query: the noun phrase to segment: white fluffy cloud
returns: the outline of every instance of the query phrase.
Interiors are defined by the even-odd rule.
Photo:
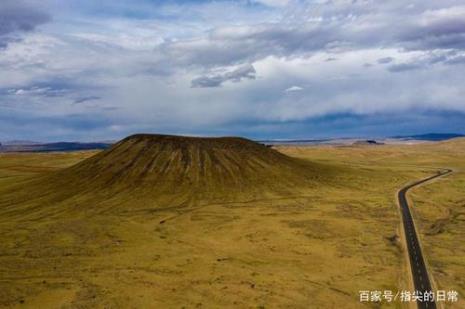
[[[297,92],[302,90],[305,89],[299,86],[292,86],[290,87],[286,89],[285,88],[285,92]]]

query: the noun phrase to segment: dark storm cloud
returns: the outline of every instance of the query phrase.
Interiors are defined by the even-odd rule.
[[[423,68],[423,65],[419,63],[402,63],[398,64],[395,64],[388,67],[388,70],[391,72],[401,72],[415,70]]]
[[[383,57],[385,58],[381,58],[376,61],[380,64],[386,64],[391,62],[395,59],[391,57]]]
[[[465,63],[465,54],[452,50],[453,51],[437,52],[439,51],[430,52],[425,56],[415,59],[413,59],[408,62],[390,64],[393,62],[389,60],[390,65],[387,67],[388,71],[393,72],[401,72],[422,69],[426,69],[431,66],[439,64],[450,65],[459,65]]]
[[[15,40],[16,33],[33,31],[38,26],[47,22],[52,18],[49,15],[38,8],[30,2],[14,0],[2,0],[0,3],[0,47],[5,47],[10,41]]]
[[[426,50],[438,48],[441,49],[465,49],[465,12],[456,16],[449,16],[449,14],[443,14],[431,17],[425,21],[423,25],[415,25],[405,28],[404,32],[398,37],[399,41],[404,42],[406,49],[421,50]]]
[[[255,120],[243,120],[233,124],[227,129],[216,133],[220,135],[227,135],[240,134],[257,140],[270,138],[270,134],[275,139],[287,139],[291,137],[300,139],[338,137],[350,137],[369,138],[411,134],[423,134],[426,132],[452,132],[465,133],[463,126],[465,119],[465,113],[450,111],[428,110],[417,110],[411,113],[388,113],[365,115],[350,113],[337,113],[314,117],[300,121],[276,122],[263,122],[258,125]]]
[[[102,98],[98,96],[87,96],[85,97],[80,97],[74,100],[73,103],[75,104],[84,103],[84,102],[100,100]]]
[[[253,66],[249,64],[250,65],[245,65],[238,68],[230,72],[209,76],[203,76],[193,79],[191,83],[191,87],[196,88],[205,88],[220,87],[225,81],[239,82],[243,79],[255,79],[256,70]]]
[[[82,140],[93,140],[93,135],[97,136],[102,132],[107,132],[113,123],[105,113],[96,113],[93,110],[92,113],[70,114],[65,117],[61,115],[31,114],[12,109],[4,109],[0,115],[0,140],[7,140],[19,138],[45,141]]]

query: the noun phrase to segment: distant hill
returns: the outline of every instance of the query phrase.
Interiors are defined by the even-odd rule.
[[[170,190],[184,186],[188,186],[190,190],[204,191],[229,190],[236,188],[245,189],[249,186],[256,186],[267,180],[273,180],[276,184],[302,181],[305,170],[309,165],[265,146],[243,138],[232,137],[216,138],[207,138],[161,135],[139,134],[128,137],[114,145],[110,148],[68,169],[62,171],[58,176],[80,185],[91,183],[93,187],[123,186],[128,188],[132,186],[140,188],[147,186],[151,188],[158,188],[165,187]]]
[[[397,136],[392,137],[398,139],[411,140],[434,141],[440,141],[461,137],[465,137],[465,135],[463,134],[447,133],[430,133],[426,134],[417,135]]]
[[[257,140],[257,142],[262,143],[266,145],[284,145],[288,144],[292,145],[307,144],[320,144],[331,141],[331,139],[287,139],[289,140],[283,139],[268,139],[266,140]]]
[[[269,195],[296,193],[301,188],[320,185],[322,180],[331,177],[331,171],[327,166],[289,157],[267,146],[242,138],[233,137],[209,138],[141,134],[128,137],[105,150],[71,167],[48,174],[29,183],[27,192],[23,187],[19,188],[15,200],[28,205],[35,210],[47,212],[52,211],[45,205],[60,205],[62,202],[76,210],[105,204],[94,211],[101,211],[107,207],[117,207],[133,213],[135,208],[143,207],[153,209],[171,207],[183,207],[219,201],[244,199],[248,200]],[[9,196],[0,197],[0,206],[3,200],[8,201]],[[65,208],[57,208],[56,212],[62,212]]]
[[[354,141],[353,145],[385,145],[383,144],[385,143],[374,140],[359,140],[355,142]]]
[[[0,143],[0,152],[37,152],[72,151],[84,150],[105,149],[109,148],[112,144],[104,143],[90,143],[68,142],[46,143],[45,144],[37,143],[28,144],[24,142],[18,141],[16,142],[7,142],[2,145]]]

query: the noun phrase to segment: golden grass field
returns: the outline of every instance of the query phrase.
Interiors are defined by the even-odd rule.
[[[127,190],[121,183],[115,191],[105,192],[106,187],[89,183],[77,185],[76,179],[87,176],[88,171],[77,167],[65,169],[96,154],[91,152],[27,154],[0,154],[0,307],[13,308],[401,308],[400,304],[359,303],[359,290],[394,290],[409,289],[409,272],[401,239],[401,223],[395,195],[397,190],[410,181],[432,175],[438,168],[449,167],[456,171],[451,175],[416,189],[410,195],[414,202],[414,215],[434,281],[439,288],[457,290],[462,297],[465,291],[465,140],[413,145],[276,147],[279,152],[299,159],[284,168],[298,164],[302,169],[302,185],[282,187],[281,183],[291,183],[294,179],[286,174],[282,179],[272,170],[261,179],[252,177],[245,183],[260,189],[249,190],[235,180],[225,180],[224,197],[208,193],[215,189],[209,182],[203,187],[182,183],[169,194],[152,196],[150,183],[144,183],[139,191]],[[245,174],[266,164],[257,159],[250,164],[251,170],[242,170]],[[465,301],[461,301],[446,308],[465,308]],[[163,182],[156,180],[153,190],[158,190]],[[61,184],[55,175],[65,175]],[[303,171],[312,172],[306,180]],[[240,155],[227,160],[239,160]],[[77,171],[73,177],[68,171]],[[195,191],[192,198],[189,187]]]

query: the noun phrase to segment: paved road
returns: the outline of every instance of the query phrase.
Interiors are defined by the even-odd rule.
[[[414,223],[409,207],[406,196],[407,191],[412,188],[438,177],[443,176],[452,172],[451,170],[443,170],[432,176],[409,185],[401,189],[398,193],[398,198],[402,213],[402,216],[408,251],[415,290],[422,292],[422,296],[426,292],[433,291],[430,282],[418,238],[415,230]],[[436,305],[434,301],[427,302],[417,302],[419,309],[435,309]]]

